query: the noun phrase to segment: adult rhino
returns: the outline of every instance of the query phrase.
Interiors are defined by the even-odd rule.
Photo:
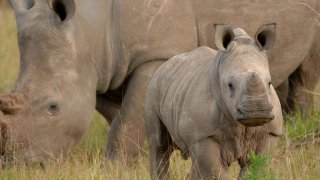
[[[91,1],[83,0],[8,0],[15,11],[17,25],[21,67],[17,82],[11,93],[0,97],[0,108],[5,114],[1,121],[2,132],[1,149],[3,153],[16,149],[26,162],[37,162],[51,157],[66,156],[78,142],[89,127],[95,107],[108,119],[111,125],[106,154],[109,159],[116,159],[122,151],[125,156],[136,156],[144,139],[144,97],[149,82],[155,70],[166,60],[177,54],[191,50],[203,45],[213,47],[214,38],[211,34],[214,23],[231,24],[245,28],[250,36],[254,34],[256,27],[269,22],[277,22],[279,39],[269,54],[271,73],[274,86],[278,86],[287,80],[290,75],[298,69],[310,79],[309,66],[314,67],[319,56],[319,32],[319,17],[311,8],[319,7],[319,1],[305,1],[306,4],[298,4],[299,1],[285,0],[280,2],[276,0],[244,0],[240,2],[220,0],[203,0],[199,1],[187,0],[152,0],[148,1],[100,0]],[[311,89],[318,79],[316,74],[311,84]]]

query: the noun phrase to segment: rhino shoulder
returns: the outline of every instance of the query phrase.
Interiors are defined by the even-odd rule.
[[[200,62],[208,60],[208,58],[212,59],[216,56],[216,51],[210,48],[205,46],[202,46],[198,48],[189,52],[182,53],[174,56],[160,66],[156,72],[155,71],[154,79],[158,79],[160,75],[161,76],[165,76],[169,77],[177,72],[178,69],[183,69],[187,70],[188,68],[192,68],[200,63]]]
[[[198,54],[199,56],[204,57],[209,57],[207,56],[211,57],[216,55],[217,51],[209,47],[205,46],[200,46],[200,47],[191,52],[192,53]]]

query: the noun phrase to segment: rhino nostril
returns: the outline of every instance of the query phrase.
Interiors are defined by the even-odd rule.
[[[237,120],[240,120],[244,118],[245,116],[245,115],[244,111],[239,108],[237,108]]]
[[[238,107],[237,112],[240,114],[244,114],[244,112],[239,108]]]

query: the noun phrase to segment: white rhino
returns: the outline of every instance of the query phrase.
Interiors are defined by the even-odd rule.
[[[241,28],[233,29],[225,25],[216,25],[215,42],[218,48],[218,52],[206,47],[201,47],[190,52],[175,56],[159,67],[150,83],[146,98],[145,111],[145,120],[147,136],[150,148],[150,162],[151,178],[168,179],[169,158],[174,148],[178,148],[184,158],[191,156],[192,162],[192,170],[191,179],[211,179],[213,176],[218,179],[229,179],[228,168],[232,162],[237,160],[241,168],[240,177],[244,175],[249,163],[249,153],[259,154],[276,145],[279,137],[282,133],[282,113],[279,100],[271,81],[266,50],[272,46],[275,39],[275,24],[265,24],[257,32],[254,39],[250,38]]]
[[[274,87],[281,86],[284,92],[300,99],[302,104],[310,99],[300,87],[312,90],[318,81],[319,73],[313,73],[319,65],[318,61],[320,56],[319,46],[319,16],[315,10],[319,10],[319,0],[307,0],[302,3],[298,0],[243,0],[239,1],[223,0],[116,0],[9,0],[16,16],[21,66],[16,85],[10,93],[0,97],[0,108],[6,115],[0,123],[4,130],[1,148],[5,151],[13,149],[22,154],[23,159],[28,162],[39,162],[51,157],[65,157],[78,142],[89,127],[95,108],[105,116],[112,125],[107,145],[107,159],[117,159],[123,151],[125,157],[131,157],[138,154],[144,139],[144,102],[146,90],[155,70],[164,62],[173,56],[203,46],[214,47],[213,23],[233,24],[244,28],[252,36],[258,26],[270,22],[277,22],[279,37],[273,49],[269,51],[269,64]],[[17,141],[21,146],[14,147]]]

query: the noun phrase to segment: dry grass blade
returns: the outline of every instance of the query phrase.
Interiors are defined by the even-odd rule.
[[[320,132],[314,132],[310,134],[309,134],[305,137],[299,140],[292,141],[290,144],[290,148],[292,149],[293,148],[301,148],[301,147],[313,145],[318,144],[320,143]]]
[[[320,132],[316,131],[307,135],[303,138],[296,140],[290,140],[286,134],[285,137],[285,145],[277,150],[275,154],[275,157],[279,157],[288,155],[289,154],[293,151],[297,149],[312,147],[313,147],[318,144],[320,144]]]

